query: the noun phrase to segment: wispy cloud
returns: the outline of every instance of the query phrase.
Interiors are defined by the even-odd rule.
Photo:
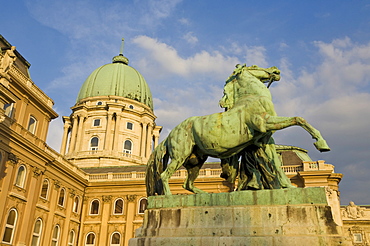
[[[192,44],[196,44],[198,42],[198,38],[195,36],[194,35],[192,32],[190,32],[186,33],[183,37],[183,39],[187,41],[188,43]]]

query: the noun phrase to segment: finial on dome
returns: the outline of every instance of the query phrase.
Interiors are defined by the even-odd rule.
[[[122,63],[128,65],[129,60],[124,55],[123,57],[124,42],[124,38],[122,38],[122,42],[119,55],[118,56],[114,56],[112,60],[113,63]]]
[[[122,42],[120,50],[120,54],[123,55],[124,43],[124,38],[122,38]]]

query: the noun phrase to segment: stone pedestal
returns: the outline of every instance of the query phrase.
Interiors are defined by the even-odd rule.
[[[243,245],[263,246],[268,245],[300,246],[307,245],[313,246],[324,245],[330,245],[334,246],[351,244],[342,235],[342,227],[337,225],[334,221],[331,209],[327,201],[325,188],[305,188],[270,190],[248,191],[225,193],[186,195],[160,196],[149,197],[148,209],[145,213],[143,226],[136,231],[136,237],[130,240],[129,246],[141,246],[158,245],[162,246],[199,245],[226,245],[230,246]]]

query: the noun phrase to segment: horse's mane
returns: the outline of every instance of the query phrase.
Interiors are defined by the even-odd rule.
[[[246,69],[246,64],[240,65],[241,64],[237,64],[236,67],[233,72],[228,78],[229,79],[227,79],[225,84],[226,84],[236,79],[236,76],[240,74],[245,67]]]

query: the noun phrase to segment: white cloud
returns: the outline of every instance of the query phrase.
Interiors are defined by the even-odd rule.
[[[266,53],[265,55],[266,49],[262,46],[254,46],[246,50],[246,54],[245,58],[248,63],[248,65],[257,65],[261,67],[265,67],[268,66],[268,62],[266,60]],[[254,64],[251,64],[252,63]]]
[[[153,77],[157,77],[163,78],[174,75],[178,75],[188,77],[195,77],[201,74],[210,74],[215,78],[225,78],[225,74],[230,74],[230,68],[234,67],[238,62],[238,58],[236,57],[225,56],[218,51],[211,53],[203,50],[187,58],[182,58],[174,48],[153,38],[145,36],[138,36],[132,41],[141,48],[145,50],[146,54],[140,61],[141,66],[143,69],[150,70]],[[146,62],[151,59],[150,63]]]
[[[168,136],[169,131],[186,119],[193,116],[200,116],[224,111],[218,105],[218,101],[222,98],[223,94],[222,83],[221,86],[211,86],[207,87],[193,86],[184,89],[174,88],[170,88],[162,93],[161,99],[154,97],[155,113],[158,118],[156,121],[158,125],[162,125],[164,128],[161,134],[161,140]]]
[[[192,32],[190,32],[186,33],[183,37],[183,39],[187,41],[188,43],[192,44],[196,44],[198,42],[198,38],[195,36],[194,35]]]
[[[190,23],[189,19],[184,18],[180,18],[178,21],[182,24],[187,26],[187,25],[191,24]]]

